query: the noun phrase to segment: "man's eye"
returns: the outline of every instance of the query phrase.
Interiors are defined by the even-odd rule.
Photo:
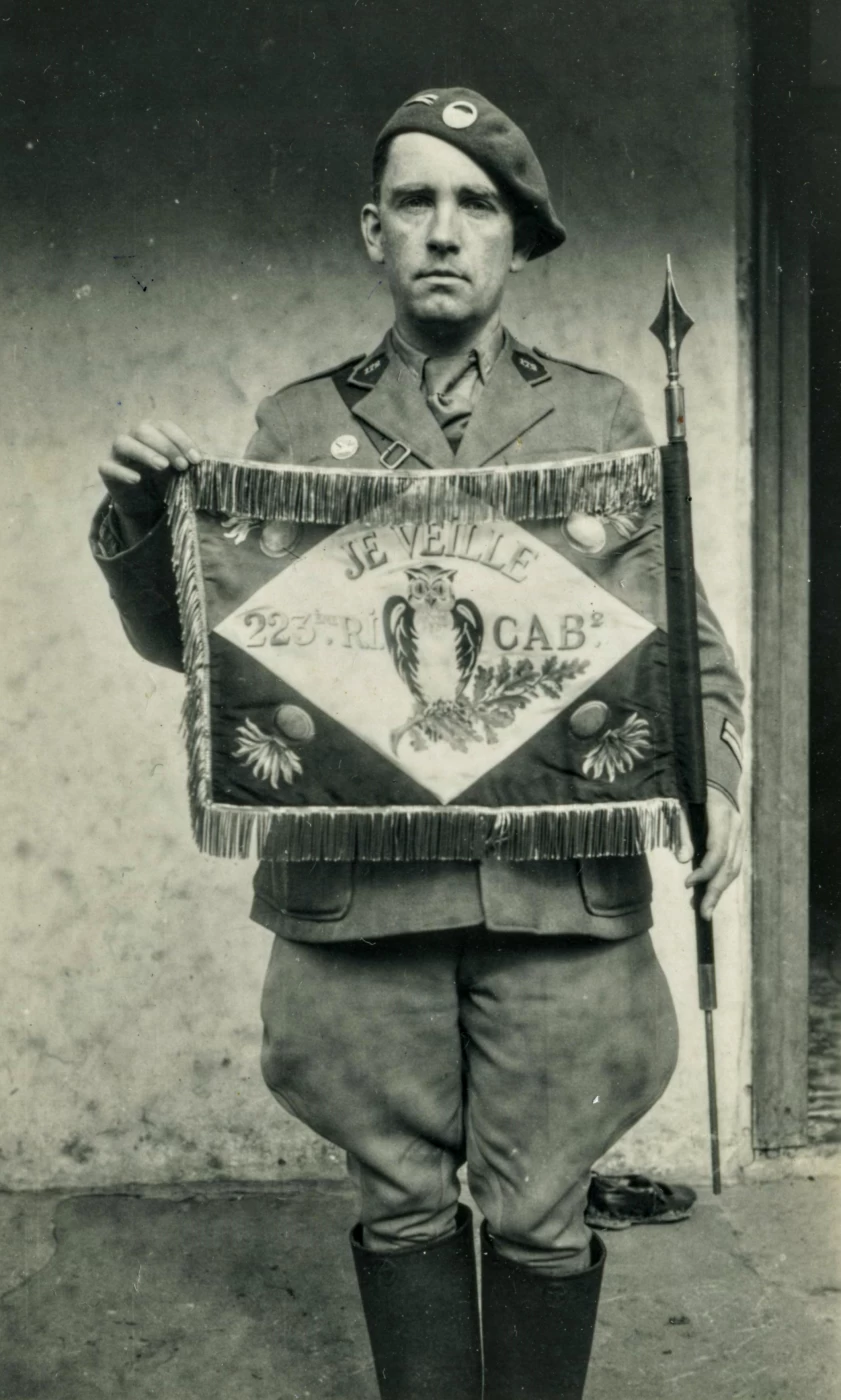
[[[493,212],[494,207],[490,201],[478,197],[474,197],[464,201],[463,206],[469,210],[483,212]]]
[[[430,202],[428,196],[420,195],[414,195],[405,197],[401,202],[401,208],[412,209],[427,207]]]

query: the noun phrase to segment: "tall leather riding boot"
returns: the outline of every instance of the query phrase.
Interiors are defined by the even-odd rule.
[[[351,1232],[352,1251],[382,1400],[482,1400],[482,1372],[477,1287],[471,1211],[459,1205],[454,1233],[432,1243],[389,1252],[372,1251],[362,1245],[360,1225]]]
[[[495,1252],[483,1224],[482,1231],[482,1321],[485,1363],[485,1400],[581,1400],[585,1386],[598,1305],[605,1255],[604,1245],[596,1235],[591,1240],[591,1265],[584,1273],[550,1278],[527,1266],[511,1262]]]

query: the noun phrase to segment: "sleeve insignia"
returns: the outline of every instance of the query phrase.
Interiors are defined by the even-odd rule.
[[[720,736],[723,742],[728,746],[736,760],[740,769],[743,767],[743,757],[741,740],[735,728],[729,719],[725,719],[723,723]]]

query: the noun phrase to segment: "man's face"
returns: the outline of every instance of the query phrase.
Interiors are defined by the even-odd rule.
[[[501,303],[507,275],[525,265],[527,250],[515,248],[515,222],[508,200],[491,176],[459,149],[426,133],[399,134],[390,145],[378,206],[367,204],[362,215],[363,233],[370,258],[385,267],[399,323],[480,326],[491,319]]]

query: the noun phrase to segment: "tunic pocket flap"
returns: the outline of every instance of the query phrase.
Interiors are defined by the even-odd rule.
[[[344,861],[297,862],[279,861],[263,861],[256,872],[254,886],[256,895],[280,912],[296,918],[326,921],[342,919],[351,905],[353,887],[352,863]]]
[[[598,917],[616,917],[634,912],[650,903],[653,886],[648,863],[644,856],[600,857],[578,861],[577,872],[584,905],[589,913]]]

